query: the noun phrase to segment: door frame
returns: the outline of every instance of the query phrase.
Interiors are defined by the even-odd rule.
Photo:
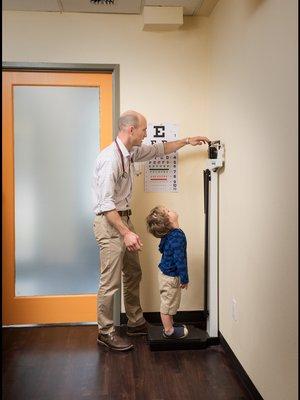
[[[2,62],[2,71],[32,71],[36,72],[41,71],[49,71],[53,72],[58,71],[81,72],[105,72],[112,73],[112,78],[113,86],[112,90],[113,100],[113,133],[117,132],[118,122],[118,118],[120,114],[120,64],[93,64],[59,63],[48,63],[42,62],[38,63],[22,62]]]
[[[114,138],[118,129],[118,120],[120,113],[120,64],[94,64],[64,63],[26,62],[2,62],[2,71],[16,71],[20,72],[22,71],[43,72],[47,71],[52,72],[83,72],[89,73],[93,72],[98,73],[110,73],[112,76],[112,103],[113,125],[112,129]],[[121,303],[121,296],[120,294],[121,290],[118,290],[115,295],[114,308],[114,325],[120,325]],[[40,325],[42,324],[32,324],[32,326]]]

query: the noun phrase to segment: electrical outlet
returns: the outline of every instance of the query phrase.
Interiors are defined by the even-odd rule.
[[[238,319],[237,304],[237,302],[235,298],[233,296],[232,301],[232,317],[234,321],[237,321]]]

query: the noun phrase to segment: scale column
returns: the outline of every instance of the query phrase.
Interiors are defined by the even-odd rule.
[[[218,337],[218,172],[210,171],[209,194],[208,232],[208,267],[207,288],[208,310],[209,310],[207,322],[207,331],[210,337]]]

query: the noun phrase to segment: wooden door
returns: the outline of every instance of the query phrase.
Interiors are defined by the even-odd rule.
[[[2,140],[3,150],[2,178],[3,182],[2,208],[3,212],[2,238],[3,253],[2,264],[3,316],[2,320],[4,325],[28,324],[63,323],[90,322],[96,320],[96,294],[58,295],[16,296],[15,283],[16,276],[15,269],[15,191],[14,150],[14,87],[22,85],[32,87],[38,86],[55,87],[94,87],[99,88],[100,97],[99,106],[99,140],[100,148],[107,146],[112,140],[112,73],[84,72],[22,71],[4,71],[3,76],[3,136]]]

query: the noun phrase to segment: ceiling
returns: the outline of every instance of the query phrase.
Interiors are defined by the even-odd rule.
[[[183,7],[183,15],[188,16],[208,16],[211,12],[218,1],[219,0],[145,0],[114,0],[114,4],[95,4],[88,0],[6,0],[2,0],[2,9],[8,11],[24,11],[57,12],[99,13],[132,14],[142,14],[144,6],[180,7]]]

